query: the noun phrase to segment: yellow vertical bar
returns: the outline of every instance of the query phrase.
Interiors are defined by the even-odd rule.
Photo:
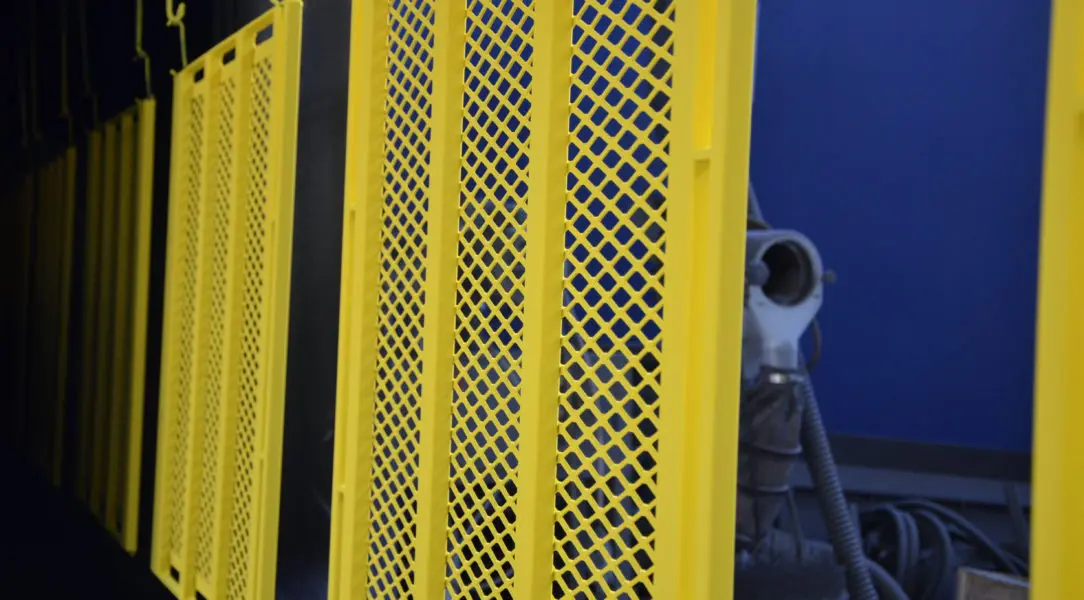
[[[38,346],[34,359],[37,379],[34,389],[33,401],[36,412],[34,427],[37,435],[35,452],[41,474],[48,479],[51,474],[52,457],[50,453],[52,446],[52,398],[49,393],[52,376],[52,360],[55,337],[55,297],[53,293],[55,275],[54,270],[55,259],[56,185],[56,162],[54,159],[42,169],[42,191],[39,199],[40,213],[39,252],[37,263],[41,287],[34,306],[39,318],[39,328],[35,336]]]
[[[113,327],[113,274],[116,263],[116,237],[115,233],[118,160],[118,124],[115,120],[105,124],[103,177],[100,227],[100,268],[99,272],[95,354],[96,368],[94,400],[93,466],[92,471],[91,510],[100,519],[105,519],[104,495],[106,487],[108,453],[108,422],[110,381],[109,377],[111,344]]]
[[[689,363],[692,305],[695,286],[693,279],[694,212],[704,190],[705,165],[697,164],[698,152],[707,149],[697,129],[711,131],[713,115],[702,112],[704,102],[696,95],[711,87],[699,81],[702,43],[698,25],[704,18],[705,5],[719,0],[672,0],[676,4],[672,33],[674,44],[671,71],[673,78],[671,104],[669,184],[666,220],[664,337],[661,361],[663,372],[659,414],[659,463],[656,544],[656,592],[662,597],[684,598],[692,584],[687,575],[690,557],[683,555],[689,532],[683,530],[683,514],[691,498],[685,486],[695,467],[687,462],[695,459],[686,448],[688,430],[690,379],[695,376]]]
[[[193,325],[195,332],[191,378],[187,432],[185,467],[187,483],[185,490],[182,542],[183,551],[179,568],[181,597],[190,598],[196,593],[197,579],[198,523],[203,461],[202,457],[205,432],[205,392],[208,367],[208,343],[213,333],[210,329],[210,280],[211,262],[206,257],[211,256],[213,211],[211,205],[213,180],[212,159],[216,154],[217,130],[219,103],[217,96],[221,73],[221,63],[215,60],[208,60],[203,64],[204,78],[199,84],[205,99],[201,139],[202,148],[199,187],[200,210],[197,231],[196,286]]]
[[[377,354],[381,209],[383,204],[382,171],[384,144],[384,79],[386,70],[389,4],[387,0],[353,0],[352,13],[342,267],[330,561],[329,570],[329,600],[344,600],[366,596],[369,510]]]
[[[257,454],[261,459],[261,483],[258,488],[257,578],[253,598],[271,598],[275,591],[284,416],[290,289],[301,65],[302,7],[300,0],[286,0],[275,9],[274,34],[274,50],[271,105],[270,174],[268,206],[271,245],[269,289],[271,295],[267,317],[269,339],[265,349],[265,390],[259,419],[262,424]]]
[[[34,210],[34,180],[35,176],[33,172],[25,174],[20,192],[20,263],[18,291],[19,295],[17,343],[16,388],[14,396],[15,407],[14,432],[15,449],[25,451],[27,441],[28,395],[27,377],[29,369],[28,343],[30,322],[32,318],[32,267]]]
[[[1080,513],[1080,500],[1084,485],[1084,439],[1079,434],[1079,425],[1084,419],[1084,389],[1075,373],[1084,356],[1079,340],[1084,333],[1084,316],[1079,308],[1084,295],[1084,206],[1080,201],[1084,190],[1084,174],[1080,171],[1084,157],[1084,105],[1081,101],[1084,84],[1079,75],[1084,59],[1083,27],[1084,9],[1079,1],[1055,0],[1052,4],[1052,14],[1047,97],[1036,360],[1031,578],[1034,599],[1053,600],[1084,597],[1084,555],[1078,542],[1084,532],[1084,518]]]
[[[436,0],[434,19],[434,61],[428,226],[422,364],[418,515],[414,598],[440,598],[444,596],[446,534],[448,514],[451,411],[457,263],[457,251],[460,190],[460,160],[465,57],[465,0]]]
[[[682,346],[664,355],[666,395],[672,399],[660,411],[659,593],[667,597],[696,598],[730,598],[733,590],[733,544],[720,542],[734,537],[740,366],[741,362],[742,296],[750,131],[755,0],[678,0],[675,36],[671,201],[668,210],[667,286],[678,286],[678,294],[668,293],[668,298],[680,298],[682,288],[689,290],[685,305],[667,304],[667,318],[686,310],[684,320],[673,324],[682,328]],[[675,343],[675,330],[667,329],[667,344]]]
[[[139,501],[141,478],[145,382],[148,298],[150,261],[150,245],[153,205],[153,187],[156,102],[152,97],[137,102],[138,144],[137,149],[135,198],[133,215],[134,227],[131,287],[132,298],[129,367],[130,374],[128,440],[122,544],[127,552],[134,554],[137,548]]]
[[[66,412],[66,406],[68,395],[69,341],[71,316],[71,284],[73,253],[73,235],[75,194],[78,154],[77,149],[73,146],[66,150],[63,163],[63,177],[60,245],[59,334],[59,344],[56,361],[58,366],[55,386],[55,402],[56,410],[54,427],[57,434],[54,439],[53,456],[53,481],[58,486],[62,484]]]
[[[32,275],[29,315],[30,337],[26,346],[29,356],[26,399],[28,415],[26,452],[32,464],[40,468],[42,463],[41,448],[41,419],[42,409],[39,396],[42,379],[42,363],[41,359],[46,338],[43,334],[43,329],[47,321],[43,301],[45,297],[46,277],[45,271],[48,209],[46,204],[50,189],[48,177],[48,165],[44,165],[35,171],[36,184],[34,198],[34,239],[31,263]]]
[[[41,411],[39,425],[41,436],[39,453],[42,461],[42,472],[46,479],[51,479],[52,471],[52,450],[55,433],[52,428],[54,406],[52,393],[55,364],[54,360],[57,338],[57,297],[56,290],[57,278],[56,267],[57,263],[58,219],[59,198],[57,173],[58,161],[54,160],[46,167],[47,191],[43,198],[45,234],[43,242],[44,259],[43,266],[44,283],[43,290],[44,294],[40,301],[39,310],[44,318],[42,333],[44,337],[43,353],[39,357],[41,382],[36,399]]]
[[[223,345],[219,378],[219,405],[217,474],[214,479],[218,484],[213,511],[211,573],[207,597],[226,599],[229,551],[231,538],[230,521],[234,505],[236,453],[241,374],[239,357],[241,352],[243,269],[243,253],[246,229],[244,219],[246,208],[244,191],[246,179],[250,173],[248,165],[252,135],[251,103],[252,71],[256,46],[254,30],[245,30],[237,37],[235,73],[230,76],[237,82],[232,127],[234,134],[231,152],[233,168],[228,219],[228,243],[224,277],[226,288],[223,309]]]
[[[520,418],[520,472],[516,511],[517,518],[514,597],[529,600],[549,599],[552,594],[556,465],[560,371],[565,215],[567,195],[573,8],[573,0],[555,0],[535,3],[535,39],[531,107],[531,137],[527,196],[526,275],[524,309],[523,396]]]
[[[87,145],[87,161],[84,209],[85,231],[84,248],[82,333],[80,389],[78,394],[79,410],[79,445],[77,487],[79,496],[87,507],[91,507],[91,472],[93,468],[93,426],[95,414],[95,363],[94,356],[97,309],[98,284],[101,259],[100,253],[101,243],[100,239],[101,207],[102,132],[99,128],[90,133]]]
[[[105,401],[109,407],[108,448],[105,524],[106,528],[115,534],[119,534],[118,517],[124,495],[123,479],[126,462],[125,450],[126,418],[129,383],[126,371],[128,364],[129,284],[130,275],[129,270],[131,247],[131,214],[134,173],[134,156],[135,126],[133,112],[127,111],[120,118],[120,149],[118,170],[118,186],[114,217],[115,229],[115,246],[113,306],[112,346],[108,362],[111,371],[109,389]]]
[[[180,324],[176,317],[178,288],[182,287],[181,274],[177,266],[185,249],[183,235],[185,225],[182,221],[186,199],[186,178],[181,171],[187,159],[183,153],[190,142],[187,138],[189,114],[185,103],[191,99],[192,86],[187,74],[182,73],[174,78],[174,94],[172,111],[168,219],[165,280],[164,284],[159,401],[155,479],[155,509],[153,513],[151,563],[152,571],[173,590],[170,580],[170,545],[169,526],[172,516],[169,510],[170,469],[172,464],[174,419],[178,418],[174,386],[178,360],[174,353]]]

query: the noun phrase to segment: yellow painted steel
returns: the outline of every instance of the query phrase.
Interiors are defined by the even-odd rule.
[[[77,383],[76,435],[79,451],[75,459],[74,487],[76,495],[129,553],[136,552],[141,468],[146,341],[147,285],[149,275],[154,139],[155,100],[147,98],[121,113],[88,135],[85,199],[85,240],[83,250],[82,362]]]
[[[401,410],[400,420],[415,416],[411,393],[395,393],[394,387],[377,390],[378,373],[390,383],[389,372],[377,369],[384,360],[378,349],[378,340],[386,336],[381,301],[390,292],[382,287],[388,276],[380,267],[387,237],[382,227],[386,203],[384,173],[385,138],[394,139],[393,129],[385,133],[385,96],[367,92],[384,88],[388,60],[389,6],[387,0],[353,0],[352,13],[348,119],[337,392],[329,581],[329,599],[365,597],[370,561],[367,546],[355,540],[369,539],[370,517],[380,529],[396,521],[396,511],[407,521],[414,510],[406,503],[396,507],[375,495],[370,510],[370,491],[379,488],[382,478],[371,470],[376,461],[386,465],[396,451],[388,438],[401,440],[397,459],[410,461],[403,468],[413,467],[409,445],[414,439],[414,421],[399,431],[389,430],[380,437],[380,444],[374,444],[374,408],[378,397],[384,400],[382,409]],[[387,580],[397,569],[384,567],[374,579],[390,595],[401,594],[407,579]],[[387,199],[387,207],[414,209],[405,214],[423,215],[419,200],[392,196]],[[410,570],[409,541],[387,558],[405,572]],[[398,302],[407,302],[399,315],[412,323],[421,300],[409,295]],[[412,478],[398,483],[397,496],[407,501],[414,488]],[[392,536],[379,545],[386,552],[391,549]],[[411,293],[406,285],[397,289],[398,294]],[[410,353],[413,349],[408,345],[396,349]],[[381,506],[395,507],[381,514]],[[409,193],[409,187],[402,187],[400,193]]]
[[[417,598],[438,598],[444,596],[447,527],[449,523],[449,455],[452,399],[456,340],[457,260],[457,226],[461,217],[468,221],[472,216],[460,213],[460,179],[463,111],[464,83],[464,47],[466,12],[463,0],[434,0],[432,97],[431,102],[431,140],[428,170],[427,223],[423,323],[419,459],[418,507],[414,581],[411,594]],[[465,492],[476,495],[480,505],[488,491],[482,488]],[[467,468],[478,468],[476,486],[485,471],[476,464]],[[478,303],[489,289],[478,289]],[[476,346],[474,352],[480,354],[487,350]],[[491,229],[490,233],[495,236],[501,233]],[[500,260],[492,254],[489,260]]]
[[[151,569],[179,599],[270,598],[274,596],[293,218],[301,38],[301,2],[287,0],[255,20],[192,62],[175,76],[163,348]]]
[[[562,308],[565,219],[567,192],[570,105],[568,101],[572,47],[572,0],[537,3],[534,9],[533,81],[528,94],[532,108],[530,126],[533,133],[527,154],[530,163],[527,194],[526,271],[530,276],[524,303],[524,339],[531,344],[522,359],[522,399],[520,417],[520,453],[514,567],[514,596],[518,598],[549,598],[552,586],[554,525],[557,457],[554,437],[557,429],[562,335]]]
[[[59,313],[57,317],[59,325],[58,340],[55,359],[57,364],[54,393],[55,403],[53,428],[54,434],[52,453],[53,483],[60,487],[64,482],[64,467],[65,441],[68,437],[66,422],[69,391],[70,340],[71,336],[72,291],[75,209],[77,191],[78,153],[76,147],[69,147],[64,154],[61,171],[57,176],[62,177],[63,185],[61,192],[60,231],[58,242],[60,246],[59,267]]]
[[[135,201],[132,218],[132,243],[130,289],[130,342],[127,356],[129,385],[123,392],[128,395],[127,465],[124,479],[123,516],[119,531],[114,531],[127,551],[134,554],[137,547],[141,481],[146,363],[148,297],[149,289],[153,195],[156,102],[152,97],[137,102],[137,140],[136,173],[134,187]]]
[[[99,205],[100,215],[98,271],[95,275],[97,293],[93,356],[95,364],[93,395],[89,400],[93,405],[91,417],[91,473],[88,507],[101,524],[106,522],[105,515],[109,461],[109,415],[112,408],[110,379],[112,362],[112,338],[116,313],[114,309],[115,273],[117,264],[116,241],[117,203],[119,176],[119,118],[114,118],[104,125],[103,138],[102,188]]]
[[[13,288],[15,293],[14,353],[16,361],[12,375],[16,378],[12,398],[11,440],[14,447],[19,450],[25,450],[27,414],[26,398],[27,392],[26,380],[28,367],[27,346],[30,299],[30,286],[33,210],[33,178],[29,173],[22,177],[16,194],[17,202],[17,212],[15,221],[17,240],[17,253]]]
[[[548,597],[730,597],[733,555],[716,541],[733,537],[744,236],[755,2],[710,0],[647,1],[357,0],[353,20],[330,582],[329,598]]]
[[[1084,527],[1079,505],[1084,491],[1084,442],[1079,433],[1079,425],[1084,419],[1084,389],[1077,374],[1082,355],[1080,339],[1084,332],[1084,319],[1079,308],[1084,295],[1084,206],[1080,203],[1084,190],[1084,131],[1081,126],[1084,109],[1080,102],[1084,88],[1080,75],[1084,59],[1084,9],[1078,1],[1057,0],[1053,3],[1049,62],[1038,307],[1035,406],[1031,572],[1032,598],[1043,600],[1084,597],[1084,558],[1079,543]]]
[[[23,241],[26,261],[23,273],[27,283],[20,347],[25,357],[19,366],[19,384],[15,394],[17,435],[24,451],[46,479],[59,487],[63,482],[68,334],[71,282],[71,255],[76,149],[68,148],[33,172],[23,193],[28,227]]]
[[[103,129],[96,129],[88,135],[84,199],[83,299],[80,371],[78,398],[78,427],[79,452],[76,458],[76,495],[87,507],[91,506],[94,457],[94,425],[96,421],[96,404],[97,390],[94,379],[97,373],[96,347],[98,288],[98,274],[102,258],[101,253],[100,231],[102,218],[101,201],[101,189],[103,174]]]

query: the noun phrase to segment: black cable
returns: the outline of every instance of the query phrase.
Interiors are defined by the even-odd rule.
[[[788,488],[787,493],[787,503],[791,525],[792,533],[796,542],[796,547],[797,559],[799,563],[804,562],[806,555],[806,540],[804,530],[801,524],[801,519],[795,495],[792,488]]]
[[[1006,483],[1003,487],[1017,545],[1017,549],[1021,554],[1026,556],[1030,554],[1030,538],[1029,527],[1022,503],[1020,499],[1016,485],[1011,483]]]
[[[953,563],[955,559],[955,554],[950,533],[945,525],[930,512],[923,510],[917,510],[913,515],[914,520],[919,529],[921,539],[929,539],[933,545],[928,562],[929,570],[924,582],[926,586],[925,593],[919,597],[923,600],[934,600],[940,597],[948,587],[953,585]],[[935,556],[940,560],[934,561]]]
[[[997,566],[1014,575],[1023,577],[1027,576],[1028,568],[1025,562],[1007,552],[988,538],[985,534],[969,521],[954,511],[938,504],[920,499],[910,499],[895,503],[898,508],[907,509],[925,509],[959,530],[959,538],[974,545],[978,549],[984,551]]]
[[[868,560],[866,565],[872,580],[875,584],[877,596],[881,600],[910,600],[906,593],[882,566],[871,560]]]
[[[801,440],[813,482],[816,489],[822,514],[827,524],[831,540],[838,556],[845,566],[848,589],[853,600],[876,600],[877,596],[866,564],[867,560],[856,525],[851,517],[843,492],[837,469],[817,401],[808,377],[803,377],[796,388],[804,404],[801,435]]]
[[[978,550],[980,558],[990,560],[996,568],[1021,576],[1026,576],[1027,568],[1025,561],[995,544],[971,522],[953,510],[935,503],[918,499],[909,499],[890,504],[880,505],[863,511],[860,517],[865,548],[870,557],[912,597],[924,600],[938,600],[952,593],[954,570],[963,563],[956,551],[957,542]]]

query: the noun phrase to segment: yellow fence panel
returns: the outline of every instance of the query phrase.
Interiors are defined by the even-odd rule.
[[[1084,532],[1084,519],[1080,511],[1080,498],[1084,488],[1084,443],[1077,428],[1084,417],[1084,390],[1078,374],[1083,352],[1080,342],[1084,329],[1080,308],[1084,295],[1084,175],[1084,131],[1081,127],[1084,81],[1081,77],[1084,54],[1084,9],[1079,2],[1059,0],[1053,1],[1047,99],[1036,363],[1031,573],[1032,599],[1047,600],[1084,597],[1084,555],[1077,541]]]
[[[733,557],[718,550],[717,540],[733,538],[745,220],[755,4],[749,0],[574,0],[357,0],[353,19],[330,581],[330,598],[516,597],[521,598],[719,598],[730,596]]]
[[[155,100],[142,100],[89,134],[86,168],[85,217],[81,361],[78,384],[77,435],[79,451],[76,455],[74,483],[77,496],[128,552],[135,553],[137,541],[146,348],[147,284],[149,273],[154,147]]]
[[[20,406],[23,433],[24,451],[54,485],[61,486],[64,448],[68,334],[72,255],[71,251],[77,151],[69,147],[56,158],[40,167],[32,176],[25,199],[29,201],[30,226],[27,232],[28,282],[24,346],[25,362],[20,365],[22,388],[17,390],[15,400]]]
[[[301,2],[286,0],[213,48],[175,76],[171,160],[170,203],[152,559],[152,570],[179,599],[266,599],[274,596],[279,503],[296,152],[301,38]]]
[[[12,397],[11,439],[15,448],[25,451],[27,434],[27,389],[28,361],[27,345],[29,337],[32,262],[35,176],[31,173],[23,176],[16,192],[16,209],[15,219],[17,251],[14,273],[14,345],[12,349],[16,359],[13,375],[15,382]]]

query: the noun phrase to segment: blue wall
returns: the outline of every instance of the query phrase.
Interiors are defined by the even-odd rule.
[[[825,356],[815,376],[829,428],[835,432],[1011,450],[1030,448],[1033,337],[1046,53],[1049,5],[1041,0],[762,0],[753,127],[752,174],[766,213],[774,225],[802,229],[818,243],[828,265],[839,273],[839,283],[830,287],[822,317]]]

